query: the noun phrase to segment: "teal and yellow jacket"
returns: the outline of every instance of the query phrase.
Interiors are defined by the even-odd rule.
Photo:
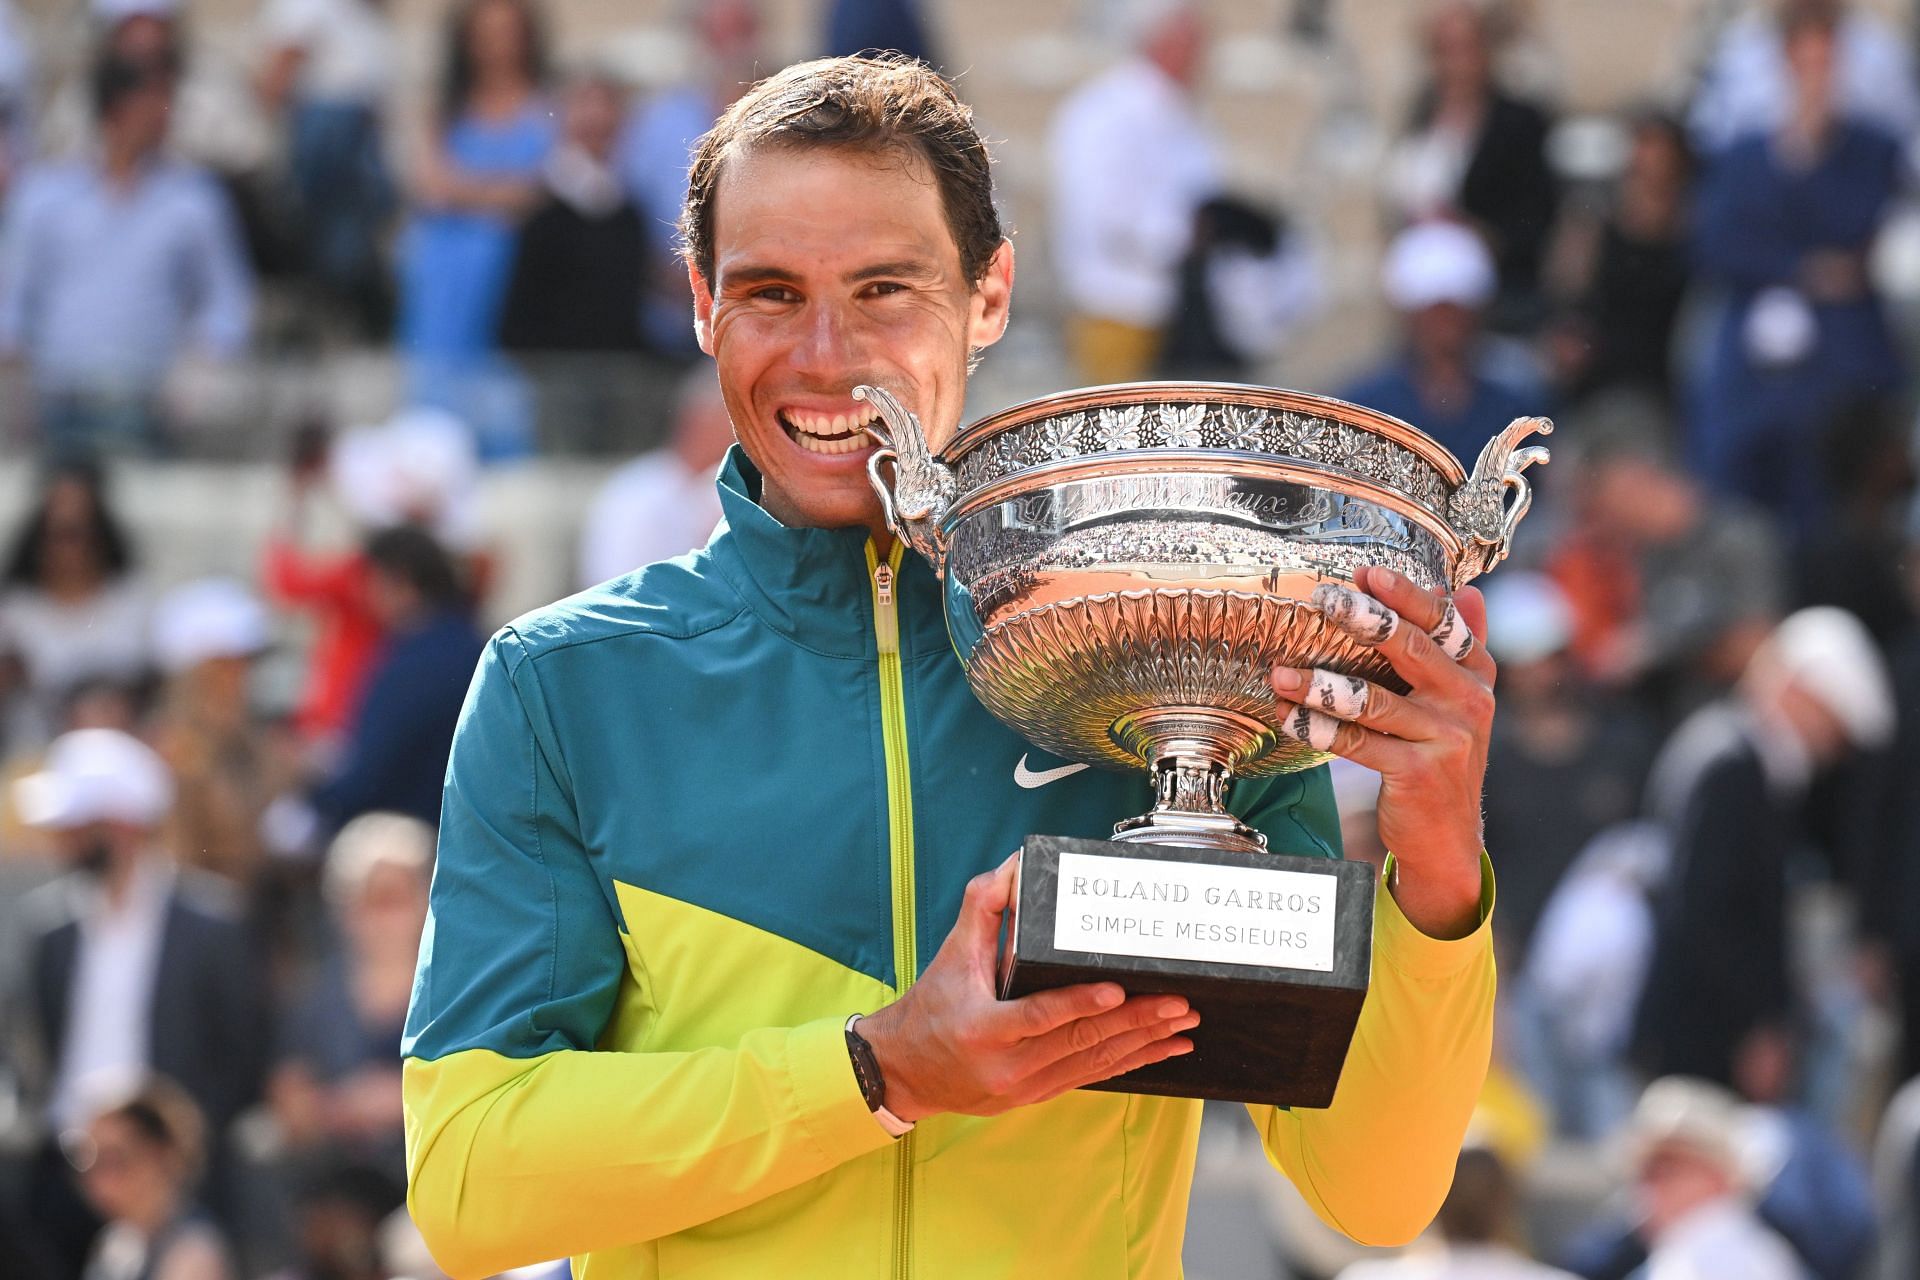
[[[975,701],[949,645],[932,572],[896,548],[882,573],[861,530],[787,530],[757,505],[758,479],[735,451],[720,477],[725,523],[702,553],[647,568],[517,620],[494,636],[476,675],[453,743],[431,907],[403,1049],[410,1208],[437,1260],[456,1278],[569,1255],[583,1280],[695,1276],[1176,1277],[1202,1104],[1180,1099],[1081,1091],[992,1119],[930,1116],[904,1139],[890,1140],[865,1106],[843,1043],[845,1018],[892,1001],[930,961],[956,917],[964,884],[1035,833],[1099,837],[1150,801],[1142,777],[1086,770],[1025,787],[1064,763],[1037,753]],[[1329,1223],[1363,1242],[1403,1242],[1427,1225],[1442,1197],[1489,1058],[1495,976],[1486,926],[1462,941],[1419,934],[1383,890],[1377,902],[1373,980],[1334,1105],[1321,1111],[1252,1108],[1269,1155]],[[1233,806],[1282,852],[1338,857],[1336,817],[1323,771],[1236,786]]]

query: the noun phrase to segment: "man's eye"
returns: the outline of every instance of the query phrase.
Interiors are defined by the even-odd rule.
[[[899,282],[889,281],[877,281],[868,286],[868,292],[874,296],[886,296],[904,292],[907,286]]]
[[[797,299],[797,294],[791,289],[785,286],[771,285],[757,290],[753,293],[754,298],[776,302],[789,302]]]

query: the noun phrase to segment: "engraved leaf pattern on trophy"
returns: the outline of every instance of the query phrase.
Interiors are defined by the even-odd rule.
[[[1160,407],[1158,415],[1166,448],[1195,449],[1203,447],[1206,405],[1197,403],[1185,405],[1166,404]]]
[[[1270,425],[1270,415],[1266,410],[1247,406],[1229,406],[1224,414],[1225,426],[1223,443],[1226,448],[1246,452],[1271,452],[1266,438]]]
[[[1101,448],[1112,451],[1130,450],[1140,448],[1143,440],[1142,426],[1145,415],[1145,405],[1135,404],[1100,409],[1098,413],[1098,437]]]
[[[1085,414],[1074,413],[1047,419],[1037,425],[1037,454],[1046,461],[1057,461],[1076,456],[1080,453],[1080,438],[1085,419]]]

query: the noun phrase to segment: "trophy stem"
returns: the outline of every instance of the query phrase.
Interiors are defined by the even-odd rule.
[[[1211,708],[1160,708],[1124,716],[1111,729],[1115,740],[1150,764],[1156,803],[1150,812],[1115,825],[1114,840],[1260,853],[1266,850],[1266,837],[1228,812],[1225,803],[1235,761],[1244,758],[1249,734],[1256,743],[1272,730],[1248,717]]]

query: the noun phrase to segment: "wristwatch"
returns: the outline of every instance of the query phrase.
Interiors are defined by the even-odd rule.
[[[914,1128],[914,1123],[902,1120],[886,1108],[886,1085],[872,1046],[857,1032],[856,1025],[863,1015],[855,1013],[846,1021],[844,1033],[855,1076],[867,1105],[880,1125],[891,1137],[899,1138]]]

